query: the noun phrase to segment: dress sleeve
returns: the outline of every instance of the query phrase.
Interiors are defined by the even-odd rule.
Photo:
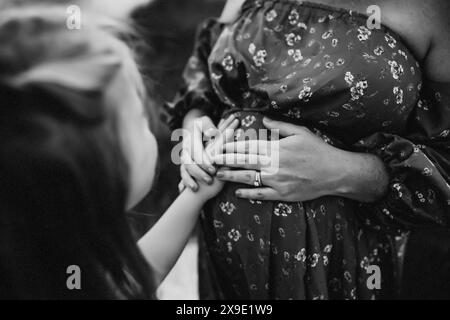
[[[429,82],[422,88],[421,97],[414,110],[409,121],[407,132],[404,136],[400,136],[384,133],[377,133],[358,142],[356,148],[377,155],[383,160],[390,175],[390,182],[388,191],[384,198],[374,205],[361,204],[363,214],[368,224],[376,224],[396,233],[402,232],[414,228],[436,225],[449,226],[450,220],[450,97],[448,84],[442,84]]]
[[[198,109],[204,112],[214,120],[218,120],[220,108],[220,102],[214,92],[211,85],[208,59],[212,49],[223,29],[224,24],[220,23],[215,19],[209,19],[203,23],[198,28],[195,42],[194,51],[189,60],[183,72],[183,78],[184,82],[173,102],[167,103],[164,106],[163,118],[172,131],[173,130],[181,127],[183,119],[188,112],[193,109]]]

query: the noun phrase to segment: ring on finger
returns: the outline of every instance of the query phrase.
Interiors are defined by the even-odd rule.
[[[261,176],[261,172],[259,171],[255,171],[255,175],[254,186],[257,187],[261,187],[262,185]]]

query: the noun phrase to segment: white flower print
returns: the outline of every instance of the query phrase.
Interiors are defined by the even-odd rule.
[[[354,77],[351,72],[347,71],[349,72],[346,72],[345,77],[345,82],[350,86],[352,86],[354,81]]]
[[[292,25],[296,25],[299,21],[300,16],[299,15],[298,11],[296,9],[292,9],[288,17],[289,23]]]
[[[388,61],[388,63],[391,68],[391,73],[394,79],[397,80],[398,80],[401,75],[403,75],[404,71],[403,66],[399,64],[395,61]]]
[[[274,210],[274,214],[277,216],[287,217],[288,215],[292,213],[293,206],[283,203],[279,203]]]
[[[289,49],[287,54],[293,58],[295,62],[298,62],[303,60],[303,56],[301,50],[299,49]]]
[[[307,28],[307,25],[304,23],[301,22],[297,24],[298,27],[303,29],[306,30],[307,30],[308,26]]]
[[[230,215],[235,211],[236,207],[233,203],[227,202],[223,202],[219,205],[222,212],[228,215]]]
[[[374,50],[374,54],[378,56],[381,56],[385,51],[384,47],[382,46],[377,46]]]
[[[358,40],[362,42],[368,40],[372,32],[366,27],[364,26],[360,26],[358,29]]]
[[[307,58],[307,60],[306,58],[302,64],[302,66],[306,67],[307,66],[311,63],[312,59],[311,58]]]
[[[399,49],[398,52],[398,54],[402,56],[405,60],[408,60],[408,56],[407,55],[404,51]]]
[[[444,138],[448,137],[450,133],[450,130],[444,130],[443,132],[439,134],[439,137]]]
[[[254,240],[254,235],[249,231],[247,231],[247,239],[251,242],[255,241]]]
[[[216,229],[220,229],[224,227],[224,226],[223,222],[216,220],[213,221],[214,226]]]
[[[368,257],[365,257],[361,260],[360,267],[363,269],[367,270],[368,266],[369,268],[370,262]]]
[[[326,40],[327,39],[328,39],[333,36],[333,31],[331,30],[327,30],[329,31],[324,32],[322,36],[322,39]]]
[[[312,268],[313,266],[313,268],[317,266],[320,256],[320,254],[316,253],[313,254],[308,257],[308,263]]]
[[[254,215],[254,219],[257,224],[260,224],[261,223],[260,218],[258,215]]]
[[[344,273],[344,277],[346,281],[350,283],[351,281],[352,283],[352,277],[349,271],[345,271]]]
[[[267,55],[267,51],[265,50],[258,50],[254,56],[253,55],[253,60],[254,62],[257,67],[260,67],[265,63]]]
[[[312,91],[311,87],[304,85],[302,90],[300,91],[299,95],[299,99],[305,101],[303,102],[308,102],[309,100],[312,96]]]
[[[395,48],[395,47],[397,43],[397,42],[393,36],[388,33],[385,35],[385,39],[389,46],[389,47],[394,48]]]
[[[253,124],[255,123],[256,119],[257,118],[253,115],[250,115],[246,116],[243,120],[242,118],[241,123],[242,127],[249,127]]]
[[[274,10],[269,10],[271,11],[267,12],[266,17],[266,21],[271,22],[278,16],[277,12]]]
[[[293,33],[288,33],[290,34],[286,34],[285,37],[286,44],[289,46],[293,46],[302,39],[300,35],[297,35]]]
[[[393,90],[393,92],[395,96],[396,102],[397,104],[401,104],[403,103],[403,99],[404,93],[402,89],[398,87],[394,87]]]
[[[325,245],[324,252],[325,253],[330,253],[332,249],[333,246],[330,244],[326,246]]]
[[[305,262],[307,257],[306,254],[306,249],[304,248],[302,248],[297,254],[295,257],[296,260],[300,262]]]
[[[418,198],[421,203],[425,203],[426,201],[426,200],[423,194],[418,191],[415,192],[417,198]]]
[[[241,237],[241,232],[240,234],[239,230],[233,229],[231,229],[228,234],[228,237],[234,241],[237,242]]]
[[[256,205],[254,204],[258,205],[262,204],[262,201],[257,200],[249,199],[249,202],[254,205]]]
[[[334,38],[332,41],[332,46],[335,47],[338,45],[339,41],[337,38]]]
[[[234,60],[232,56],[231,55],[227,55],[223,60],[222,62],[222,66],[223,66],[225,70],[229,72],[233,70],[234,66]]]
[[[433,172],[433,170],[431,168],[425,167],[422,172],[422,175],[427,176],[432,176]]]
[[[339,58],[336,63],[337,66],[341,66],[344,65],[345,61],[343,58]]]
[[[368,87],[368,82],[366,81],[359,81],[350,89],[352,100],[352,101],[359,100],[361,97],[365,95],[365,89],[369,88]]]
[[[287,116],[293,118],[300,119],[301,117],[301,112],[299,108],[292,108],[294,109],[289,109],[288,113],[284,114]]]
[[[330,61],[329,61],[325,63],[325,67],[328,69],[333,69],[334,67],[334,63]]]

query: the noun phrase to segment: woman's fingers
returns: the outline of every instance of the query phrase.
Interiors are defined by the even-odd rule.
[[[181,178],[184,185],[188,187],[195,192],[198,190],[198,185],[190,175],[187,171],[184,165],[181,165],[180,170]]]
[[[271,154],[272,149],[275,145],[271,141],[259,140],[245,140],[247,141],[242,141],[230,142],[226,143],[223,147],[224,153],[239,153],[246,154],[263,155],[267,155]]]
[[[221,154],[215,155],[213,159],[215,163],[222,166],[226,166],[234,168],[238,168],[250,170],[260,170],[264,167],[270,166],[271,162],[271,158],[266,156],[257,155],[251,154],[242,154],[228,153],[226,154]]]
[[[237,171],[220,169],[217,173],[217,178],[222,181],[226,181],[251,185],[254,185],[256,178],[256,171],[254,170],[239,170]]]
[[[275,189],[269,188],[257,188],[255,189],[240,189],[236,190],[236,195],[239,199],[240,198],[265,201],[274,201],[279,200],[282,198],[280,194]]]

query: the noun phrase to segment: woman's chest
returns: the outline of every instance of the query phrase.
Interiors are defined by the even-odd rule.
[[[363,132],[380,131],[392,132],[401,131],[418,99],[422,75],[418,63],[396,35],[388,29],[374,30],[367,28],[361,15],[354,16],[343,11],[335,11],[312,3],[300,6],[287,5],[290,1],[265,2],[258,11],[253,6],[233,25],[226,27],[216,44],[209,59],[212,83],[218,94],[229,104],[243,108],[261,108],[296,121],[305,121],[342,132],[347,130],[351,133],[356,129]],[[248,104],[255,92],[267,94],[266,106]]]

